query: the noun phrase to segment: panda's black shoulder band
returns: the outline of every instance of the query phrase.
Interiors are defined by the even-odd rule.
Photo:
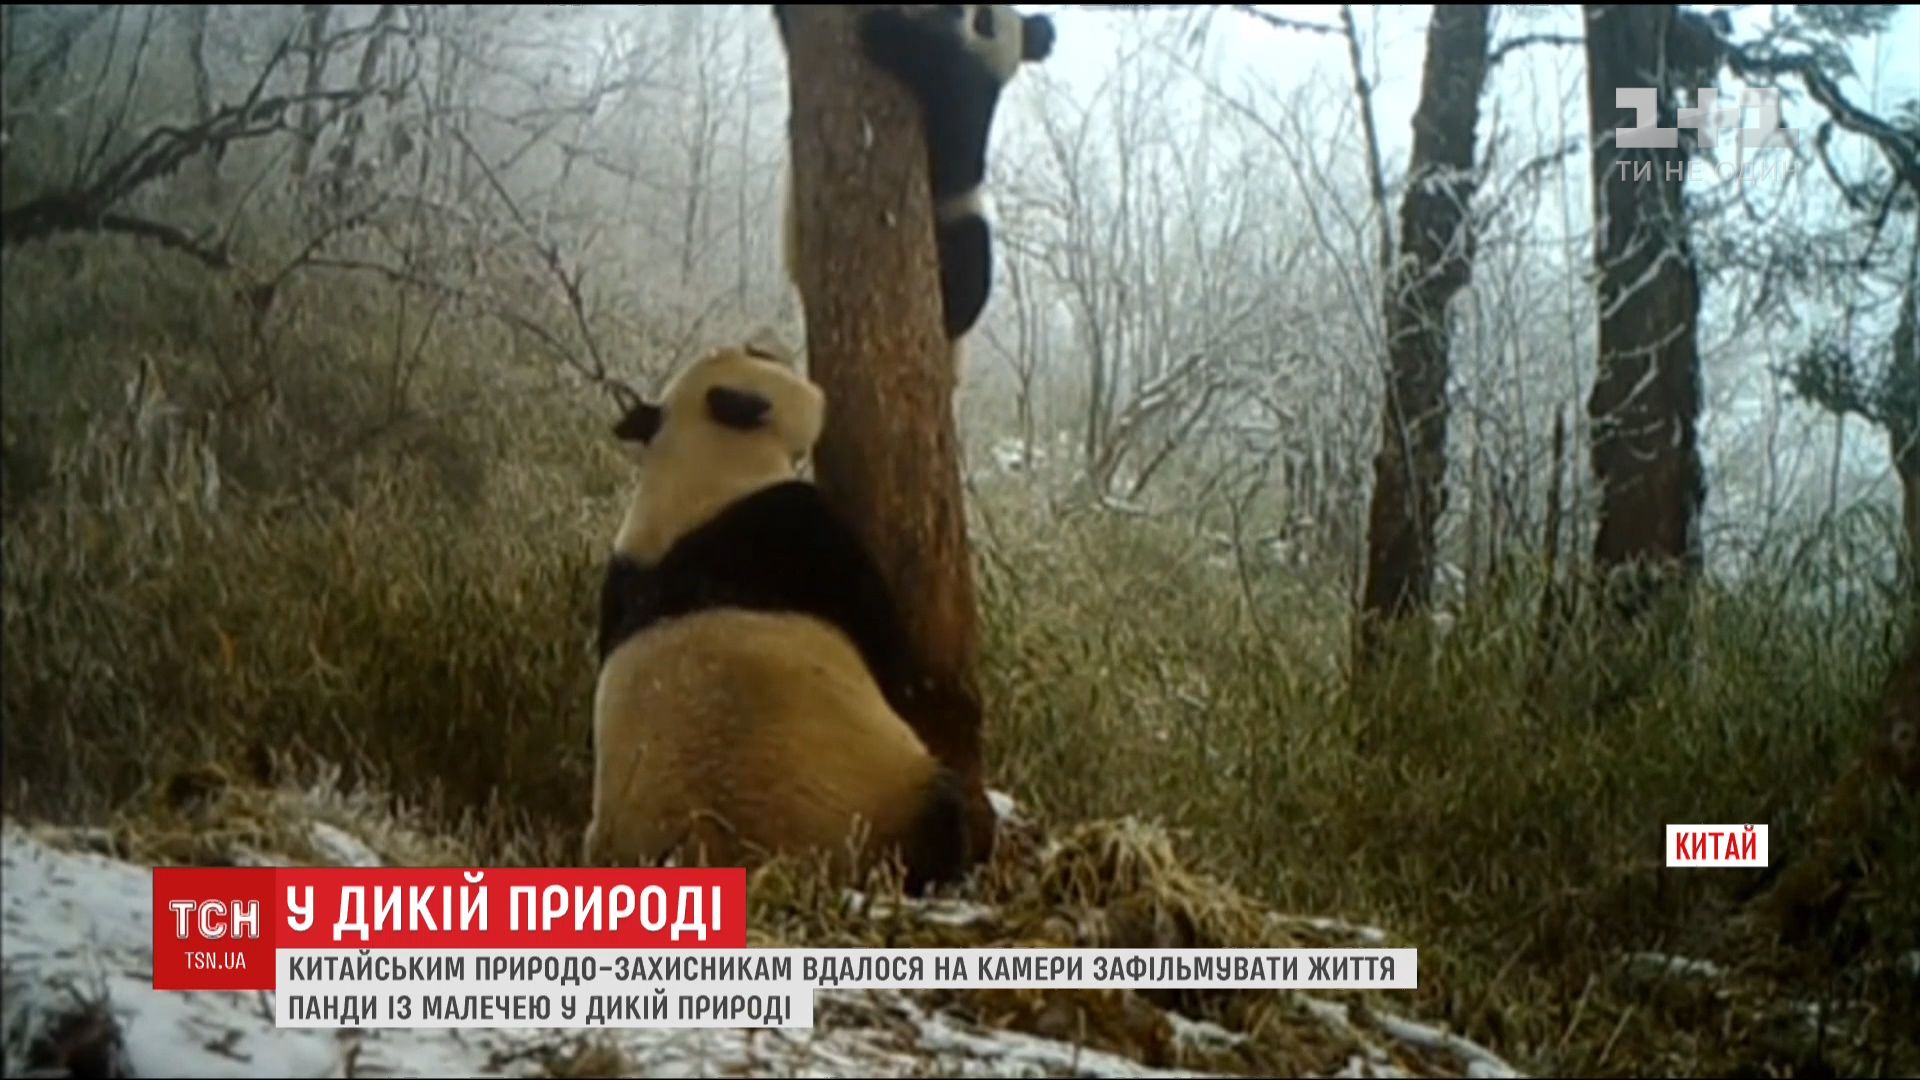
[[[868,549],[811,482],[796,480],[771,486],[737,502],[675,544],[655,567],[609,567],[602,609],[618,613],[604,618],[603,657],[628,637],[664,619],[722,606],[804,613],[821,619],[844,632],[863,655],[888,700],[903,709],[914,681],[905,630],[890,589]]]

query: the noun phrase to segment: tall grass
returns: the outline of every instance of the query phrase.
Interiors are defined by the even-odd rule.
[[[987,484],[977,496],[992,778],[1055,821],[1136,814],[1179,828],[1190,857],[1282,908],[1387,922],[1421,946],[1421,998],[1469,1033],[1546,1072],[1671,1073],[1795,1062],[1806,1042],[1654,1000],[1607,975],[1622,951],[1653,948],[1752,961],[1755,947],[1729,921],[1738,874],[1664,870],[1665,823],[1767,821],[1783,853],[1868,735],[1863,720],[1889,659],[1886,612],[1870,604],[1800,603],[1799,561],[1700,592],[1684,659],[1635,659],[1637,694],[1600,705],[1592,677],[1627,655],[1574,634],[1558,643],[1553,677],[1537,679],[1537,583],[1525,577],[1464,609],[1430,661],[1391,672],[1363,696],[1341,688],[1345,601],[1318,577],[1221,563],[1184,528],[1147,518],[1050,517],[1016,486]],[[178,769],[210,763],[250,769],[270,750],[331,760],[475,836],[502,860],[571,861],[585,820],[594,576],[628,479],[591,401],[557,396],[481,327],[440,329],[396,400],[393,350],[369,344],[368,322],[328,316],[340,296],[307,296],[276,347],[278,393],[235,405],[242,327],[213,290],[83,268],[59,283],[24,258],[8,264],[5,304],[4,752],[9,813],[81,821],[114,812]],[[1897,835],[1862,910],[1878,955],[1920,947],[1920,838]],[[1914,1003],[1851,960],[1768,986],[1892,1010]],[[1912,1032],[1882,1019],[1823,1052],[1853,1073],[1916,1063]],[[153,405],[154,384],[180,412]]]
[[[1374,693],[1348,694],[1338,671],[1339,618],[1277,584],[1266,598],[1271,634],[1236,616],[1233,590],[1136,559],[1098,558],[1060,542],[992,563],[993,754],[1000,776],[1062,818],[1133,814],[1176,822],[1207,866],[1289,910],[1338,913],[1398,927],[1420,942],[1422,993],[1450,1019],[1548,1072],[1658,1073],[1769,1060],[1750,1032],[1706,1032],[1706,1015],[1628,1014],[1643,995],[1598,981],[1629,950],[1659,950],[1759,963],[1753,939],[1731,923],[1746,872],[1669,871],[1664,866],[1665,823],[1767,822],[1777,860],[1801,854],[1816,801],[1859,759],[1892,648],[1885,615],[1813,608],[1783,616],[1776,578],[1702,591],[1690,626],[1688,659],[1643,663],[1638,695],[1608,706],[1589,675],[1619,655],[1579,636],[1561,642],[1557,679],[1535,681],[1534,587],[1465,609],[1428,667],[1391,673]],[[1920,945],[1920,830],[1911,821],[1892,840],[1865,915],[1882,958]],[[1918,1002],[1911,983],[1879,989],[1901,1010]],[[1841,984],[1864,975],[1851,963],[1821,973]],[[1848,1060],[1868,1071],[1883,1042]],[[1800,992],[1846,993],[1810,977]],[[1904,1061],[1919,1063],[1908,1025]],[[1857,931],[1829,927],[1823,945]]]

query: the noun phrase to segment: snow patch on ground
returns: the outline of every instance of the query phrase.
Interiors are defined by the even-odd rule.
[[[1711,961],[1648,951],[1628,954],[1625,962],[1630,973],[1640,978],[1674,977],[1685,977],[1709,979],[1720,979],[1726,975],[1725,969]]]
[[[382,861],[367,845],[341,828],[323,821],[311,822],[310,829],[314,846],[337,865],[349,867],[379,867]]]
[[[1525,1075],[1479,1044],[1427,1024],[1407,1019],[1382,1010],[1373,1010],[1379,1032],[1402,1049],[1413,1049],[1450,1058],[1462,1064],[1467,1077],[1506,1080],[1517,1080]],[[1334,1029],[1362,1041],[1366,1049],[1366,1072],[1354,1072],[1349,1075],[1384,1076],[1405,1076],[1391,1065],[1392,1057],[1386,1049],[1355,1024],[1347,1005],[1305,995],[1300,996],[1309,1012]],[[1358,1057],[1348,1067],[1353,1068],[1362,1064]]]
[[[9,823],[0,857],[4,886],[5,1031],[3,1068],[6,1076],[65,1075],[52,1060],[34,1060],[33,1047],[84,1000],[103,1002],[123,1032],[126,1066],[135,1076],[304,1077],[357,1075],[514,1076],[534,1071],[546,1052],[565,1052],[574,1032],[390,1030],[343,1032],[274,1028],[272,995],[261,993],[161,993],[151,989],[150,872],[95,853],[60,850]],[[922,1009],[901,995],[879,994],[909,1024],[866,1027],[822,1025],[811,1031],[596,1031],[618,1053],[624,1073],[637,1076],[854,1075],[869,1069],[896,1076],[933,1066],[940,1074],[1005,1077],[1051,1075],[1068,1061],[1083,1076],[1158,1076],[1128,1061],[1029,1036],[986,1031]],[[366,853],[342,843],[341,852],[358,856]]]
[[[8,821],[0,847],[0,944],[4,991],[4,1031],[0,1033],[0,1075],[15,1077],[91,1075],[251,1077],[627,1075],[650,1077],[916,1075],[979,1077],[1158,1077],[1211,1075],[1194,1071],[1153,1068],[1115,1053],[1022,1032],[999,1030],[929,1006],[920,994],[871,990],[819,991],[814,1030],[323,1030],[275,1028],[271,993],[162,993],[151,989],[151,878],[149,869],[103,854],[112,844],[83,830],[33,831]],[[1366,1032],[1350,1022],[1344,1006],[1303,998],[1329,1028],[1357,1046],[1335,1076],[1403,1076],[1409,1048],[1443,1075],[1514,1076],[1513,1070],[1471,1043],[1399,1018]],[[373,848],[338,825],[314,822],[308,836],[317,850],[345,865],[380,865]],[[1181,1045],[1230,1050],[1248,1039],[1237,1032],[1166,1013]],[[990,907],[956,901],[922,914],[953,923],[994,916]],[[1389,1054],[1383,1044],[1398,1041],[1402,1054]],[[286,863],[256,852],[263,865]]]
[[[1275,914],[1269,917],[1272,923],[1282,925],[1291,923],[1305,926],[1321,933],[1351,938],[1362,945],[1374,947],[1386,947],[1388,934],[1380,928],[1323,917],[1307,917]]]
[[[84,1001],[102,1002],[118,1023],[125,1046],[125,1065],[134,1076],[307,1077],[356,1075],[465,1076],[525,1076],[548,1051],[564,1051],[573,1032],[390,1030],[351,1032],[274,1028],[272,995],[261,993],[161,993],[151,989],[150,872],[96,853],[59,850],[9,823],[0,857],[4,894],[5,1076],[64,1075],[65,1071],[33,1048]],[[895,1076],[932,1068],[940,1075],[1009,1077],[1058,1075],[1065,1068],[1082,1077],[1175,1076],[1121,1058],[1030,1035],[992,1031],[924,1009],[903,994],[859,992],[897,1019],[896,1023],[852,1026],[828,1022],[811,1031],[610,1031],[599,1033],[623,1061],[622,1071],[634,1076],[856,1075],[867,1069]],[[820,1009],[845,994],[822,992]]]
[[[1379,1019],[1385,1031],[1404,1044],[1449,1053],[1468,1064],[1468,1075],[1477,1078],[1514,1078],[1521,1075],[1484,1048],[1470,1041],[1429,1025],[1383,1013]]]

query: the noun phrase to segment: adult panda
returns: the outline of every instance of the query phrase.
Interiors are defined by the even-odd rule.
[[[1055,44],[1055,25],[1047,15],[1024,15],[1010,5],[907,5],[880,8],[862,14],[857,31],[867,59],[904,84],[918,104],[926,143],[946,337],[956,342],[972,330],[988,301],[992,286],[992,228],[981,198],[988,171],[988,145],[1001,93],[1024,63],[1047,60]],[[798,282],[797,228],[790,163],[783,212],[783,259],[790,280]],[[783,46],[787,45],[786,5],[773,5]]]
[[[663,620],[723,605],[807,613],[834,625],[854,644],[890,706],[902,713],[912,710],[918,676],[905,629],[889,586],[864,543],[796,468],[818,439],[824,420],[824,395],[792,368],[792,358],[763,344],[710,353],[681,374],[660,405],[643,402],[627,412],[613,432],[644,470],[644,485],[627,510],[603,573],[596,652],[601,664],[623,640]],[[706,393],[705,412],[683,405],[680,417],[667,416],[670,403]],[[777,464],[771,460],[776,447],[786,456]]]
[[[583,841],[588,864],[681,861],[743,866],[775,853],[829,851],[840,870],[858,872],[898,852],[910,892],[961,878],[972,861],[966,792],[960,777],[936,760],[887,699],[875,670],[904,671],[904,642],[886,586],[864,549],[797,471],[823,427],[824,395],[779,357],[747,347],[708,353],[675,378],[660,402],[635,405],[614,429],[642,469],[642,484],[619,530],[602,593],[599,678],[595,693],[593,814]],[[868,842],[854,855],[860,829]]]

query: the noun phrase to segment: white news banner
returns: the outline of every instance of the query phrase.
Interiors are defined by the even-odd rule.
[[[1418,986],[1417,949],[909,949],[579,950],[414,950],[286,949],[277,954],[276,1023],[284,1028],[812,1027],[815,989],[1043,988],[1412,989]]]

